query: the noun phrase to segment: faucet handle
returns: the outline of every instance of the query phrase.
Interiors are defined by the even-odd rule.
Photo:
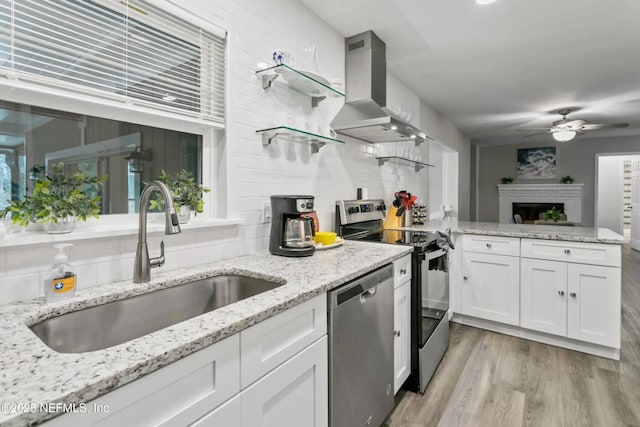
[[[160,247],[161,251],[161,253],[159,257],[151,258],[150,261],[150,267],[152,268],[156,267],[160,267],[165,264],[164,247],[164,241],[161,241]]]
[[[179,219],[177,214],[176,213],[172,213],[171,216],[171,221],[173,226],[179,226]]]

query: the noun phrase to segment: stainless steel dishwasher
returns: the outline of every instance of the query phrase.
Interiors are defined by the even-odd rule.
[[[328,293],[329,349],[329,395],[330,427],[380,426],[394,406],[393,385],[394,374],[393,327],[394,320],[393,285],[393,268],[391,264],[367,274]]]

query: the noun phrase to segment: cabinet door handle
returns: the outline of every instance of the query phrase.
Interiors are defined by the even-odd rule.
[[[570,296],[574,298],[578,297],[577,296],[577,293],[573,292],[570,292]]]
[[[463,280],[468,280],[468,277],[467,276],[463,276]]]
[[[399,337],[400,337],[400,332],[399,330],[395,330],[394,332],[394,336]]]
[[[564,296],[565,294],[565,292],[561,290],[559,292],[558,290],[558,294],[561,296]]]
[[[489,248],[493,247],[492,246],[492,244],[490,243],[486,243],[486,247]]]
[[[406,275],[407,271],[406,269],[402,269],[401,268],[400,273],[404,275],[405,273]]]
[[[564,253],[568,255],[569,254],[571,253],[570,249],[566,249],[565,248]]]

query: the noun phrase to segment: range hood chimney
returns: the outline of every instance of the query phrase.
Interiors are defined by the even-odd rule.
[[[425,141],[428,137],[414,126],[395,116],[386,107],[386,44],[371,31],[349,37],[345,40],[346,62],[346,102],[330,125],[338,133],[371,143],[394,142],[415,140],[416,144]]]

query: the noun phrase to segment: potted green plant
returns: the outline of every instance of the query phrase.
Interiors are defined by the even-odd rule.
[[[204,202],[202,197],[204,193],[208,193],[210,189],[198,183],[196,183],[192,172],[187,171],[183,169],[175,176],[168,175],[164,169],[157,179],[166,184],[171,190],[174,202],[174,207],[178,214],[179,222],[185,225],[189,220],[191,211],[194,211],[194,216],[203,211]],[[154,197],[150,202],[150,209],[164,209],[164,200],[159,197]]]
[[[512,177],[508,176],[509,177],[504,177],[500,179],[502,184],[508,184],[512,183],[514,179]]]
[[[546,211],[544,214],[545,220],[549,221],[553,220],[552,221],[556,222],[562,218],[562,212],[558,211],[555,206],[550,210]]]
[[[65,175],[63,162],[52,166],[51,173],[43,178],[37,178],[33,192],[26,195],[23,200],[11,200],[7,208],[0,212],[3,218],[10,212],[12,223],[27,227],[31,223],[41,223],[48,233],[67,233],[75,229],[75,220],[86,221],[88,217],[98,217],[101,209],[101,196],[96,195],[96,186],[101,185],[107,180],[107,176],[97,177],[87,177],[83,172],[79,171],[70,176]]]
[[[568,184],[570,184],[574,182],[574,179],[570,176],[568,175],[561,178],[561,183]]]

